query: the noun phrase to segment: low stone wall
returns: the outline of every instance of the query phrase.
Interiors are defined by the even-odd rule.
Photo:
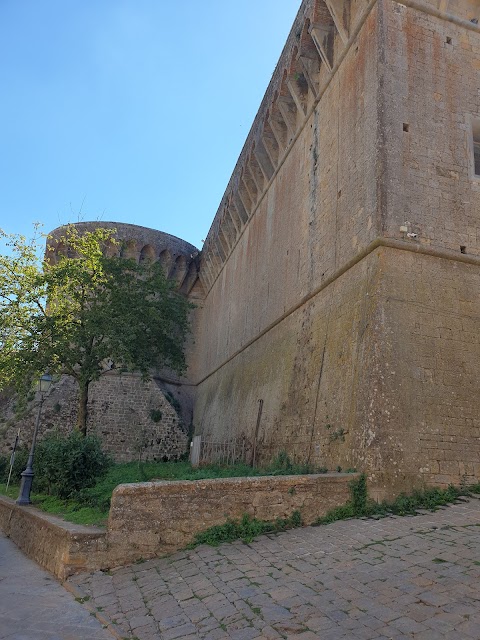
[[[107,555],[106,532],[101,529],[76,525],[45,513],[33,507],[19,507],[13,500],[0,495],[0,529],[28,556],[62,580],[79,571],[94,570],[102,567]]]
[[[11,499],[0,496],[0,529],[16,543],[23,552],[62,580],[77,572],[104,569],[131,563],[142,558],[165,555],[185,547],[196,534],[212,526],[224,523],[227,518],[238,519],[245,513],[263,520],[290,517],[295,510],[300,511],[304,524],[310,524],[333,508],[345,504],[350,498],[349,482],[358,474],[324,474],[319,475],[216,479],[192,481],[155,482],[119,485],[113,494],[107,530],[71,524],[32,507],[20,507]]]
[[[141,557],[150,557],[170,553],[184,547],[193,540],[195,534],[215,525],[224,523],[227,518],[238,519],[245,513],[263,520],[290,517],[295,510],[300,511],[304,524],[310,524],[333,508],[345,504],[350,498],[349,482],[358,474],[320,474],[322,475],[249,477],[191,481],[155,482],[117,486],[113,493],[108,526],[108,543],[118,558],[125,558],[126,563]]]

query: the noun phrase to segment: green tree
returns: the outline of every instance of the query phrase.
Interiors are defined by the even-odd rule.
[[[24,393],[41,372],[71,375],[76,381],[79,389],[78,428],[86,434],[89,385],[109,369],[108,361],[112,360],[123,370],[140,372],[147,380],[153,371],[165,366],[181,373],[185,370],[184,344],[189,328],[188,317],[191,304],[174,290],[174,284],[166,278],[159,262],[145,262],[138,265],[135,261],[108,255],[116,244],[114,231],[100,228],[80,234],[74,225],[66,226],[64,237],[59,239],[65,255],[56,255],[50,247],[42,260],[39,256],[44,240],[38,230],[31,241],[20,235],[0,233],[0,238],[9,249],[0,258],[0,389],[11,388]]]

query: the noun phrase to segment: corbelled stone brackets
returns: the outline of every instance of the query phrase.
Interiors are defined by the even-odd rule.
[[[351,0],[304,0],[273,76],[213,223],[203,249],[200,270],[201,279],[207,292],[212,286],[270,185],[289,150],[321,96],[323,91],[330,81],[337,64],[349,46],[355,27],[361,24],[368,12],[371,3],[356,2],[352,5]]]

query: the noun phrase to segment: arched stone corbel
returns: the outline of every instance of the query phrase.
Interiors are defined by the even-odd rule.
[[[130,239],[122,242],[120,253],[120,257],[133,260],[137,262],[139,261],[140,250],[139,249],[137,240]]]
[[[207,274],[205,270],[205,266],[203,263],[198,274],[198,278],[202,287],[204,292],[208,291],[211,287],[212,282],[213,282]]]
[[[272,129],[269,119],[269,113],[268,111],[263,125],[262,136],[262,140],[263,146],[270,160],[272,167],[274,168],[278,165],[280,153],[279,143]]]
[[[181,288],[187,273],[188,268],[187,267],[186,257],[183,255],[179,255],[175,260],[172,276],[171,276],[173,280],[177,283],[177,287]]]
[[[227,236],[223,227],[223,225],[222,224],[217,232],[217,238],[224,253],[224,260],[229,255],[231,247],[228,241]]]
[[[256,203],[260,194],[261,190],[257,184],[251,170],[250,164],[247,158],[243,167],[243,181],[248,190],[253,206]]]
[[[230,250],[232,249],[235,243],[237,234],[236,229],[231,219],[229,212],[225,208],[222,220],[221,227],[223,230],[227,240]]]
[[[242,174],[240,180],[239,193],[246,208],[250,215],[251,210],[256,202],[256,188],[251,177],[247,174],[246,165],[243,166]]]
[[[212,256],[211,251],[205,254],[202,260],[202,264],[201,269],[205,269],[207,273],[209,280],[213,281],[215,277],[216,268],[212,260]]]
[[[291,95],[287,82],[287,73],[285,70],[283,79],[281,92],[277,99],[276,103],[286,125],[288,132],[288,139],[287,144],[294,136],[297,129],[297,107]]]
[[[214,274],[211,265],[205,257],[202,257],[200,264],[199,276],[204,282],[205,290],[206,288],[207,292],[213,283],[214,279]]]
[[[263,193],[265,189],[265,185],[268,180],[261,169],[253,149],[248,161],[248,168],[252,176],[257,187],[259,196]]]
[[[248,220],[249,216],[248,211],[245,206],[240,194],[240,189],[238,192],[234,193],[232,199],[232,205],[243,225],[245,225]]]
[[[277,142],[279,149],[279,155],[284,151],[288,143],[288,129],[284,119],[276,103],[275,104],[272,109],[272,112],[268,122]]]
[[[256,143],[253,148],[253,153],[255,156],[256,161],[263,174],[266,181],[269,182],[274,172],[274,166],[267,151],[261,138]]]
[[[298,64],[297,58],[298,56],[298,49],[295,47],[292,52],[292,55],[289,72],[286,77],[286,84],[291,95],[295,103],[298,112],[305,116],[307,111],[308,84],[302,70]]]
[[[334,64],[334,39],[336,30],[334,21],[331,13],[324,0],[315,0],[314,10],[312,22],[310,25],[309,31],[316,48],[322,60],[329,72],[332,72]]]
[[[324,0],[326,5],[329,10],[339,34],[344,44],[348,43],[350,26],[350,0]]]
[[[235,237],[237,237],[241,230],[242,226],[241,221],[238,216],[238,214],[235,209],[231,202],[227,206],[225,215],[229,217],[233,226],[235,230]]]
[[[304,24],[300,39],[300,49],[298,59],[299,66],[302,70],[309,88],[315,99],[319,94],[319,78],[321,58],[310,33],[310,20],[307,19]]]
[[[218,272],[222,266],[222,261],[214,244],[214,240],[212,240],[204,250],[205,252],[205,258],[209,265],[213,276],[215,276]]]
[[[220,259],[221,266],[225,262],[228,252],[229,251],[225,251],[219,238],[219,232],[217,229],[217,233],[216,236],[213,241],[213,245],[214,253],[215,251]]]
[[[192,289],[199,275],[197,267],[195,260],[192,260],[189,265],[188,270],[182,284],[181,288],[181,292],[188,295]]]
[[[166,277],[168,278],[170,274],[171,269],[173,260],[171,253],[168,249],[163,249],[159,254],[158,260],[163,270]]]

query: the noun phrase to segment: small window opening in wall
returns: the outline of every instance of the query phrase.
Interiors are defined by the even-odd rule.
[[[446,39],[446,43],[448,44],[452,44],[452,38],[447,36]]]
[[[405,132],[409,132],[409,124],[407,123],[403,123],[403,131]]]
[[[465,245],[461,245],[460,248],[461,253],[464,254],[466,253],[466,247]]]

